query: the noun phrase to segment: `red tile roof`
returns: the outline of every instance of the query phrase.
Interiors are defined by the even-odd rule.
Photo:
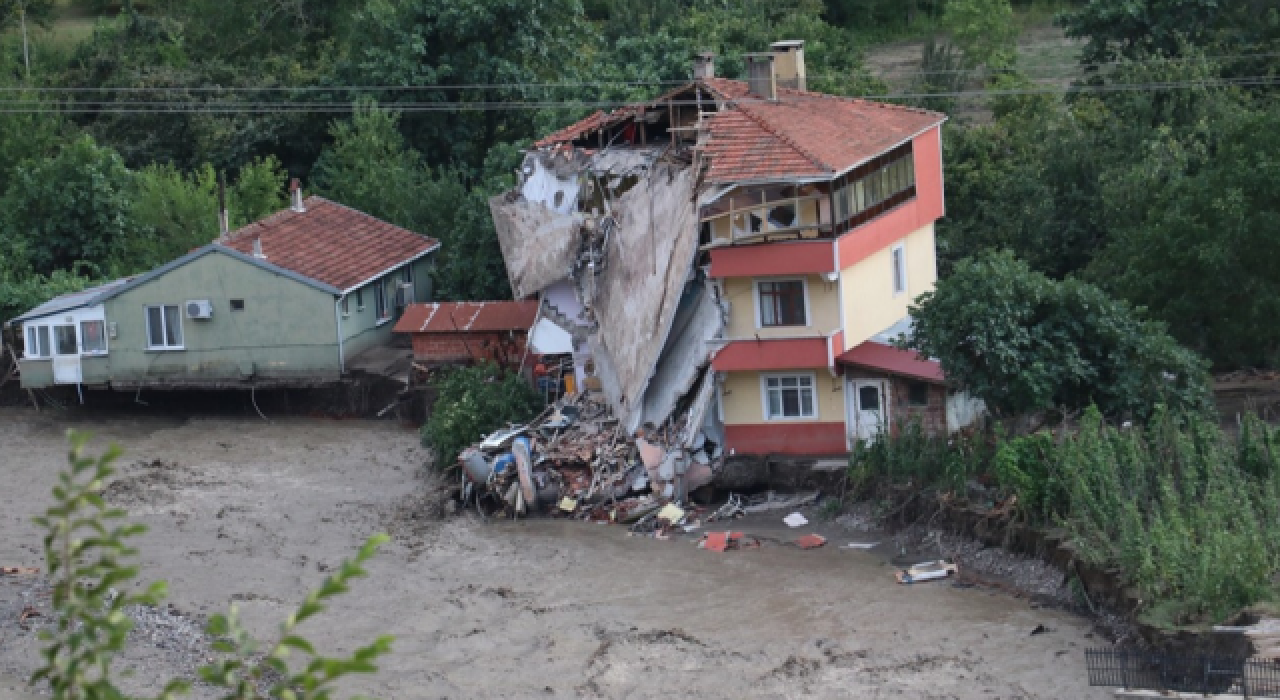
[[[885,152],[945,120],[945,114],[867,100],[780,88],[775,102],[749,96],[746,82],[717,78],[699,82],[726,103],[726,108],[708,117],[708,137],[702,148],[710,164],[705,180],[712,182],[732,182],[798,177],[830,177]],[[537,142],[539,148],[576,140],[597,129],[632,117],[642,107],[631,105],[608,114],[598,112]],[[693,87],[692,83],[654,100],[654,104]]]
[[[304,213],[287,209],[235,231],[221,244],[247,254],[253,254],[255,240],[259,241],[267,262],[344,291],[352,288],[427,252],[440,245],[435,239],[420,235],[321,197],[313,196],[304,200]]]
[[[937,360],[925,359],[913,351],[903,350],[874,341],[866,341],[837,356],[836,362],[918,379],[935,383],[943,383],[946,379]]]
[[[453,302],[409,305],[394,328],[394,332],[407,333],[471,332],[516,330],[528,331],[534,323],[538,313],[539,301],[483,301],[479,302]]]

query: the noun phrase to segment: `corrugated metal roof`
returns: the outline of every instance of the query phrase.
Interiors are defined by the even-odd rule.
[[[533,325],[538,313],[539,301],[482,301],[478,302],[449,302],[409,305],[394,328],[397,333],[445,333],[517,330],[528,331]]]
[[[112,281],[76,292],[60,295],[42,304],[11,320],[11,322],[17,322],[29,319],[38,318],[59,312],[96,304],[99,297],[108,293],[128,283],[133,277],[127,277]]]
[[[837,363],[855,366],[918,379],[935,383],[945,383],[945,377],[938,362],[934,360],[923,358],[916,352],[897,348],[874,341],[867,341],[839,355],[836,359]]]

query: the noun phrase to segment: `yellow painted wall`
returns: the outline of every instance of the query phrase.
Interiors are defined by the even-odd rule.
[[[814,375],[818,415],[810,419],[793,419],[774,421],[765,421],[760,372],[748,371],[723,373],[724,381],[721,387],[725,423],[729,425],[770,423],[807,422],[841,422],[845,421],[844,395],[840,378],[832,376],[826,368],[817,368],[812,371]],[[788,374],[794,372],[786,371],[777,374]],[[805,370],[798,370],[793,373],[799,373]]]
[[[758,314],[754,280],[767,278],[725,278],[723,286],[725,295],[730,304],[730,319],[724,336],[729,339],[762,338],[827,336],[840,328],[839,293],[837,283],[827,281],[818,275],[808,275],[806,279],[808,299],[809,325],[766,328],[757,328]],[[793,275],[783,279],[795,279]]]
[[[929,224],[882,249],[865,259],[840,271],[843,300],[845,350],[862,343],[872,336],[888,328],[908,314],[907,307],[919,295],[932,289],[936,281],[936,261],[933,224]],[[907,292],[895,295],[893,291],[891,249],[905,240],[907,275]]]

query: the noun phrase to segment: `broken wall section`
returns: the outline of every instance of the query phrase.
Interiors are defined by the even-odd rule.
[[[673,408],[676,399],[691,389],[698,368],[706,363],[711,349],[682,343],[683,350],[670,356],[690,365],[691,375],[682,368],[660,382],[663,397],[655,400],[652,412],[645,411],[645,395],[665,348],[697,253],[698,235],[693,169],[683,163],[662,161],[665,147],[612,149],[590,155],[582,151],[542,151],[529,154],[522,169],[522,182],[516,190],[489,200],[514,295],[519,299],[543,292],[562,280],[570,279],[593,324],[587,341],[604,394],[625,429],[633,432],[645,420],[662,421],[655,413]],[[589,251],[600,258],[599,264],[581,265],[587,240],[602,241],[602,249]]]

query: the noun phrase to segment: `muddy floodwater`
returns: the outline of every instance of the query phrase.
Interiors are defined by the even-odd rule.
[[[386,698],[805,698],[1105,698],[1108,692],[1087,687],[1083,650],[1101,644],[1085,620],[998,592],[940,582],[906,586],[894,583],[891,567],[876,554],[837,548],[841,542],[866,539],[820,524],[793,532],[769,515],[735,522],[732,528],[780,540],[815,531],[831,538],[824,549],[805,550],[769,543],[759,549],[715,553],[698,549],[691,538],[629,538],[624,528],[551,520],[482,523],[473,514],[441,519],[439,503],[422,495],[436,485],[423,469],[427,457],[412,429],[389,423],[323,420],[70,416],[0,408],[0,566],[42,566],[39,535],[29,519],[47,505],[49,490],[65,459],[64,430],[70,426],[94,432],[96,447],[115,441],[127,451],[106,496],[151,530],[138,540],[145,578],[169,581],[172,607],[138,612],[139,625],[117,667],[135,672],[125,685],[137,693],[155,693],[170,676],[186,674],[212,654],[199,628],[205,616],[236,603],[253,630],[265,637],[331,569],[372,533],[389,532],[393,537],[352,591],[304,631],[322,650],[345,653],[383,633],[397,637],[378,674],[346,683],[346,690]],[[20,681],[38,664],[36,633],[16,624],[23,606],[47,609],[47,588],[38,577],[0,577],[0,700],[30,697]],[[216,698],[212,689],[196,687],[191,698]]]

